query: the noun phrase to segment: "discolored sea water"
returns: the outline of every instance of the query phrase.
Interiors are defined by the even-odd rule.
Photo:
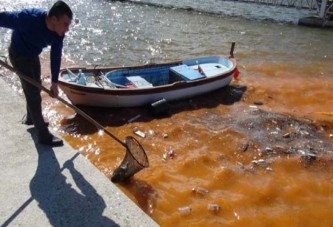
[[[133,134],[133,128],[137,127],[147,134],[146,138],[137,138],[146,150],[151,166],[140,172],[128,184],[118,186],[150,216],[162,226],[322,226],[333,226],[333,180],[332,176],[333,148],[333,51],[332,40],[333,30],[302,27],[295,25],[300,17],[315,14],[308,10],[213,0],[181,1],[141,1],[119,2],[102,0],[68,1],[75,14],[74,22],[65,40],[62,66],[92,66],[96,65],[111,66],[156,63],[199,56],[228,54],[231,42],[236,42],[235,55],[240,73],[240,81],[233,81],[230,87],[198,97],[171,103],[170,118],[154,118],[147,108],[112,109],[80,107],[120,139]],[[108,136],[99,134],[97,129],[70,109],[44,95],[44,116],[49,119],[52,127],[108,177],[124,158],[125,150]],[[0,10],[18,10],[24,7],[37,7],[48,8],[54,1],[42,0],[26,1],[2,0]],[[0,55],[6,55],[11,31],[0,28]],[[43,73],[46,78],[49,74],[48,48],[41,57],[43,63]],[[20,90],[19,84],[13,75],[4,77],[14,89]],[[178,209],[191,206],[191,212],[183,216]],[[216,204],[221,208],[216,211],[209,210],[209,204]],[[307,153],[314,153],[317,158],[310,162]],[[127,123],[130,118],[141,115],[135,122]],[[192,189],[200,188],[207,193],[195,193]],[[169,155],[171,150],[175,156]]]

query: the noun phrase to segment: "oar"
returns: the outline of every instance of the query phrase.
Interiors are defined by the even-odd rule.
[[[58,96],[59,97],[54,97],[59,101],[73,109],[79,114],[94,125],[99,129],[104,131],[106,134],[110,136],[119,143],[127,149],[128,149],[128,145],[123,142],[107,130],[100,124],[92,118],[87,114],[77,107],[68,102],[62,98]],[[5,62],[1,60],[0,61],[0,65],[15,73],[22,79],[26,81],[36,87],[40,89],[49,94],[51,94],[51,91],[36,81],[31,78],[26,76],[19,73],[11,66]]]

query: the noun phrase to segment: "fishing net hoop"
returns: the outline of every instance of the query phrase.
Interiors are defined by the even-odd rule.
[[[125,140],[125,142],[127,146],[127,151],[129,155],[131,155],[134,160],[143,168],[147,168],[149,165],[149,163],[148,158],[144,149],[140,143],[133,137],[131,136],[127,136]]]
[[[111,177],[111,181],[115,183],[124,182],[135,174],[140,171],[144,168],[148,168],[149,164],[148,158],[145,151],[141,145],[136,139],[131,136],[127,136],[125,140],[126,148],[126,153],[124,158],[121,163],[114,171]]]

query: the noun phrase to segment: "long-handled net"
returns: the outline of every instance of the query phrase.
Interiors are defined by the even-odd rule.
[[[125,143],[111,133],[107,130],[100,124],[87,114],[77,107],[68,102],[60,97],[56,97],[56,99],[75,110],[79,114],[98,128],[114,139],[116,141],[126,148],[126,152],[125,157],[121,164],[114,172],[111,179],[114,182],[124,182],[131,177],[136,173],[144,168],[148,167],[149,165],[148,159],[144,149],[138,141],[134,138],[130,136],[126,136]],[[7,62],[0,60],[0,65],[15,73],[22,79],[49,94],[52,92],[31,78],[18,72],[11,66]]]
[[[149,165],[148,159],[146,154],[143,148],[139,142],[134,138],[131,136],[127,136],[125,141],[126,141],[127,148],[125,156],[123,160],[119,166],[114,171],[111,178],[111,181],[116,183],[120,183],[124,182],[138,172],[144,168],[147,168]]]

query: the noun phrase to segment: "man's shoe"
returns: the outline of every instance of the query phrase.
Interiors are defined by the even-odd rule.
[[[42,144],[52,146],[54,147],[63,146],[63,141],[59,138],[51,134],[46,138],[39,139],[39,143]]]

